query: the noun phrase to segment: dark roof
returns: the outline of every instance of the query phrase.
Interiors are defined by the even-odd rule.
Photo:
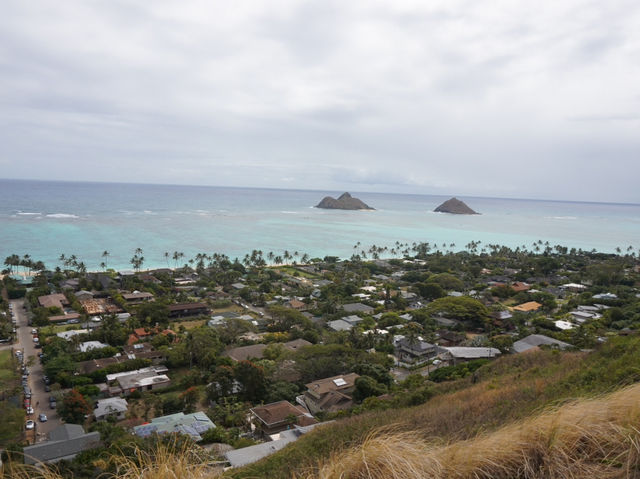
[[[30,446],[24,447],[25,464],[31,464],[53,462],[63,459],[71,458],[84,450],[99,446],[100,441],[100,436],[99,432],[93,432],[85,434],[84,430],[81,425],[68,424],[64,424],[50,432],[50,440]]]
[[[427,342],[420,340],[416,339],[415,341],[411,341],[407,338],[402,338],[397,344],[399,349],[400,348],[417,353],[422,352],[428,351],[436,348],[436,346]]]
[[[313,344],[308,341],[300,338],[294,340],[283,343],[284,348],[285,348],[292,351],[296,351],[301,348],[303,347],[312,345]]]
[[[254,415],[267,426],[271,426],[280,423],[285,422],[290,415],[297,417],[305,414],[306,412],[301,408],[293,405],[288,401],[284,400],[278,402],[256,407],[251,409]]]
[[[513,350],[518,353],[523,352],[541,345],[552,345],[556,346],[561,349],[572,347],[573,346],[569,344],[544,335],[532,334],[518,341],[513,344]]]
[[[346,304],[342,305],[342,309],[347,312],[361,312],[368,313],[373,311],[374,309],[373,307],[360,303],[349,303],[351,304]]]
[[[181,303],[177,304],[173,304],[168,306],[169,311],[171,312],[176,311],[180,311],[196,309],[206,309],[208,308],[206,304],[202,303]]]
[[[267,346],[266,344],[256,344],[254,345],[239,347],[228,350],[226,354],[232,359],[238,361],[247,360],[253,358],[261,359],[265,350]]]

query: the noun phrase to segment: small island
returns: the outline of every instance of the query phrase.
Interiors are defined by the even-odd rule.
[[[352,197],[348,192],[344,192],[338,199],[328,196],[322,199],[316,206],[317,208],[351,210],[373,210],[375,209],[369,206],[359,199]]]
[[[439,205],[433,212],[438,212],[454,214],[458,214],[471,215],[480,214],[473,210],[462,201],[458,199],[454,197]]]

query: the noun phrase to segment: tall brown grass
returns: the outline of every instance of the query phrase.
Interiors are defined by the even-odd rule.
[[[640,477],[640,385],[635,385],[605,396],[571,402],[486,434],[481,434],[471,439],[444,444],[435,444],[412,432],[397,432],[392,429],[379,430],[368,436],[359,446],[333,456],[306,477],[323,479],[338,478],[362,479],[465,478],[481,479],[522,478],[592,478],[603,479]]]
[[[205,454],[201,450],[192,448],[186,443],[181,444],[171,442],[158,444],[150,451],[136,448],[131,456],[120,453],[112,455],[108,460],[98,460],[99,464],[94,464],[105,469],[115,469],[115,473],[104,473],[103,478],[108,479],[214,479],[221,477],[222,469],[212,465]],[[9,462],[0,472],[0,479],[61,479],[65,476],[60,474],[55,465],[39,467]],[[108,462],[112,464],[113,468],[108,467]]]

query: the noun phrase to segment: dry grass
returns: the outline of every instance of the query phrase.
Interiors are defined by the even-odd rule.
[[[132,458],[122,455],[112,456],[116,467],[116,478],[121,479],[213,479],[219,477],[220,473],[212,468],[199,449],[190,448],[187,444],[180,446],[176,449],[173,445],[160,444],[150,453],[137,448]]]
[[[368,479],[421,478],[497,479],[504,478],[593,478],[604,479],[640,477],[640,385],[635,385],[603,397],[576,401],[486,434],[482,434],[472,439],[441,445],[430,443],[414,433],[379,430],[366,438],[362,444],[350,450],[335,455],[306,477],[323,479],[336,478]]]
[[[100,460],[93,464],[104,470],[116,469],[114,475],[104,474],[104,478],[125,479],[215,479],[221,476],[222,470],[211,464],[209,459],[200,448],[191,448],[188,443],[170,443],[160,443],[150,452],[137,448],[132,455],[119,454],[111,456],[112,469],[106,461]],[[8,462],[4,469],[0,469],[0,479],[62,479],[63,475],[59,473],[54,465],[47,467],[39,468],[27,465]]]

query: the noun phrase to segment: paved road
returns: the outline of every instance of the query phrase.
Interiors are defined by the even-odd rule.
[[[37,355],[40,350],[35,348],[31,332],[33,328],[28,325],[28,321],[27,314],[24,308],[24,299],[19,300],[12,300],[13,310],[17,316],[17,336],[18,342],[12,346],[16,349],[23,349],[25,364],[32,364],[28,367],[30,372],[28,380],[28,383],[32,393],[31,403],[34,409],[34,413],[30,418],[36,422],[36,431],[37,441],[45,440],[48,433],[62,423],[56,411],[49,408],[49,403],[48,398],[51,394],[44,391],[44,383],[42,380],[44,372]],[[37,419],[40,413],[46,414],[48,419],[46,423],[42,423]]]

